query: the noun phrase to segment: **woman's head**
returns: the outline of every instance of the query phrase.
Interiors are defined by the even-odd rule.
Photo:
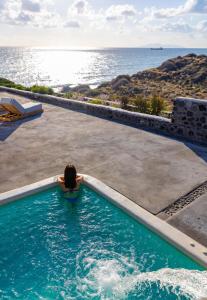
[[[76,178],[77,174],[76,169],[73,165],[68,165],[65,167],[64,176],[65,187],[70,189],[74,189],[76,186]]]

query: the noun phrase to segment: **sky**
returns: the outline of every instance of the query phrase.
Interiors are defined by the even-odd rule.
[[[197,48],[207,48],[207,0],[174,0],[170,1],[164,0],[68,0],[0,0],[0,46],[26,46],[43,47],[68,48],[134,47],[159,46]]]

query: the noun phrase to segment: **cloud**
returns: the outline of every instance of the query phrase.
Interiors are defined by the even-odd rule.
[[[124,17],[133,17],[135,16],[137,12],[133,5],[130,5],[127,4],[123,5],[113,5],[109,7],[106,11],[106,20],[108,21],[112,21],[119,20]]]
[[[41,13],[37,14],[33,14],[33,17],[32,24],[34,27],[45,28],[53,28],[58,27],[62,25],[62,22],[60,16],[57,14],[56,13],[45,10],[42,10]]]
[[[199,22],[197,26],[197,30],[200,32],[207,33],[207,20],[202,20],[204,21]]]
[[[64,26],[64,27],[69,28],[80,28],[80,23],[77,21],[69,21],[65,23]]]
[[[85,9],[87,5],[87,2],[83,0],[79,0],[81,1],[76,1],[74,5],[77,10],[78,15],[79,14],[83,14]]]
[[[173,17],[186,14],[193,13],[207,13],[207,0],[187,0],[184,5],[181,5],[175,8],[174,8],[154,9],[153,14],[156,18],[166,18]]]
[[[106,20],[109,21],[115,21],[119,19],[119,16],[111,15],[112,16],[108,15],[110,16],[106,16]]]
[[[0,11],[3,10],[6,2],[6,0],[0,0]]]
[[[34,12],[40,12],[41,8],[40,5],[41,4],[35,1],[29,0],[22,0],[22,10],[24,10]]]
[[[84,0],[77,0],[75,1],[74,1],[72,5],[69,7],[68,14],[71,15],[86,15],[88,14],[90,10],[88,1]]]
[[[0,22],[3,23],[13,25],[27,25],[31,27],[48,28],[56,27],[59,28],[68,28],[77,29],[81,27],[85,30],[92,31],[95,27],[97,31],[101,29],[103,33],[109,31],[117,32],[117,28],[126,32],[132,32],[136,28],[140,33],[151,32],[160,32],[160,34],[164,32],[180,32],[185,34],[196,33],[200,33],[204,35],[207,31],[207,21],[200,19],[198,24],[194,24],[197,20],[197,15],[191,21],[192,16],[186,15],[192,13],[202,14],[207,13],[207,0],[186,0],[184,4],[174,8],[167,8],[159,9],[155,7],[147,8],[142,12],[136,9],[133,5],[127,4],[111,5],[105,10],[102,8],[96,9],[90,5],[90,1],[84,0],[73,0],[72,4],[69,7],[67,16],[61,15],[55,9],[54,0],[0,0]],[[115,22],[116,29],[112,27],[110,22]],[[172,22],[169,22],[168,17],[176,17],[176,19],[172,18]],[[183,18],[178,16],[186,14]]]
[[[186,8],[188,12],[195,13],[207,13],[207,0],[188,0],[186,3]]]
[[[47,10],[47,6],[49,2],[48,0],[5,0],[4,5],[4,9],[0,13],[0,19],[2,23],[13,25],[29,25],[35,27],[42,27],[46,28],[53,27],[57,26],[62,23],[58,14]]]
[[[1,21],[3,21],[11,23],[13,19],[15,19],[20,15],[21,11],[21,1],[17,0],[7,0],[6,2],[5,0],[4,8],[1,14]]]
[[[30,16],[27,14],[23,12],[21,12],[14,21],[14,23],[18,25],[19,24],[27,24],[32,20]]]
[[[175,22],[177,23],[165,23],[157,27],[160,31],[167,32],[174,32],[191,33],[194,29],[194,28],[186,23],[182,22],[181,23]]]

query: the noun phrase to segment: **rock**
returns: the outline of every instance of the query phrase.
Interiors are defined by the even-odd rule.
[[[174,61],[168,60],[169,61],[165,61],[158,69],[165,72],[174,71],[178,68],[177,67]]]
[[[191,81],[196,84],[200,83],[206,80],[207,78],[207,70],[202,70],[199,72],[194,76],[193,77]]]
[[[63,87],[62,85],[61,92],[62,93],[67,93],[71,91],[71,89],[70,85],[64,85]]]
[[[185,56],[187,58],[193,58],[197,57],[197,55],[193,53],[191,53]]]
[[[128,92],[132,95],[142,94],[144,90],[144,88],[136,87],[130,87],[128,90]]]
[[[90,90],[86,92],[86,96],[89,97],[96,97],[101,94],[101,91],[97,89],[90,89]]]
[[[117,76],[114,80],[111,81],[115,81],[113,82],[120,80],[121,79],[125,79],[129,81],[131,81],[131,77],[128,75],[121,75]]]
[[[197,55],[192,53],[182,57],[180,56],[168,60],[164,62],[158,67],[139,72],[131,76],[127,75],[121,75],[109,82],[105,82],[99,86],[96,90],[91,90],[88,85],[81,85],[72,89],[71,92],[75,91],[91,97],[98,97],[102,94],[108,95],[108,98],[112,100],[118,96],[125,96],[133,98],[134,96],[139,95],[145,97],[150,96],[156,93],[170,101],[174,97],[178,96],[197,97],[207,99],[207,55]]]
[[[83,85],[79,85],[71,89],[72,92],[83,93],[89,92],[91,90],[89,85],[81,84]]]
[[[102,84],[97,87],[100,88],[105,88],[109,86],[110,84],[110,82],[103,82]]]
[[[115,90],[119,89],[121,87],[128,85],[130,82],[130,76],[128,75],[123,75],[119,76],[113,80],[111,82],[112,89]]]
[[[170,80],[171,76],[170,78],[170,75],[166,74],[162,74],[159,78],[159,80],[166,80],[164,81]]]
[[[147,70],[142,72],[138,72],[138,73],[132,76],[132,78],[141,79],[141,80],[145,79],[159,81],[167,81],[183,85],[192,83],[193,84],[203,84],[204,88],[207,83],[207,55],[201,55],[189,54],[185,56],[179,56],[173,59],[170,59],[166,61],[157,68]]]

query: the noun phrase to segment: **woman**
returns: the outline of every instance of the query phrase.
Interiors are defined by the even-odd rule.
[[[79,196],[79,191],[80,185],[83,180],[83,176],[78,176],[76,170],[76,168],[72,165],[67,165],[64,172],[64,177],[59,176],[58,181],[64,193],[64,197],[68,199],[71,202],[75,202]]]

